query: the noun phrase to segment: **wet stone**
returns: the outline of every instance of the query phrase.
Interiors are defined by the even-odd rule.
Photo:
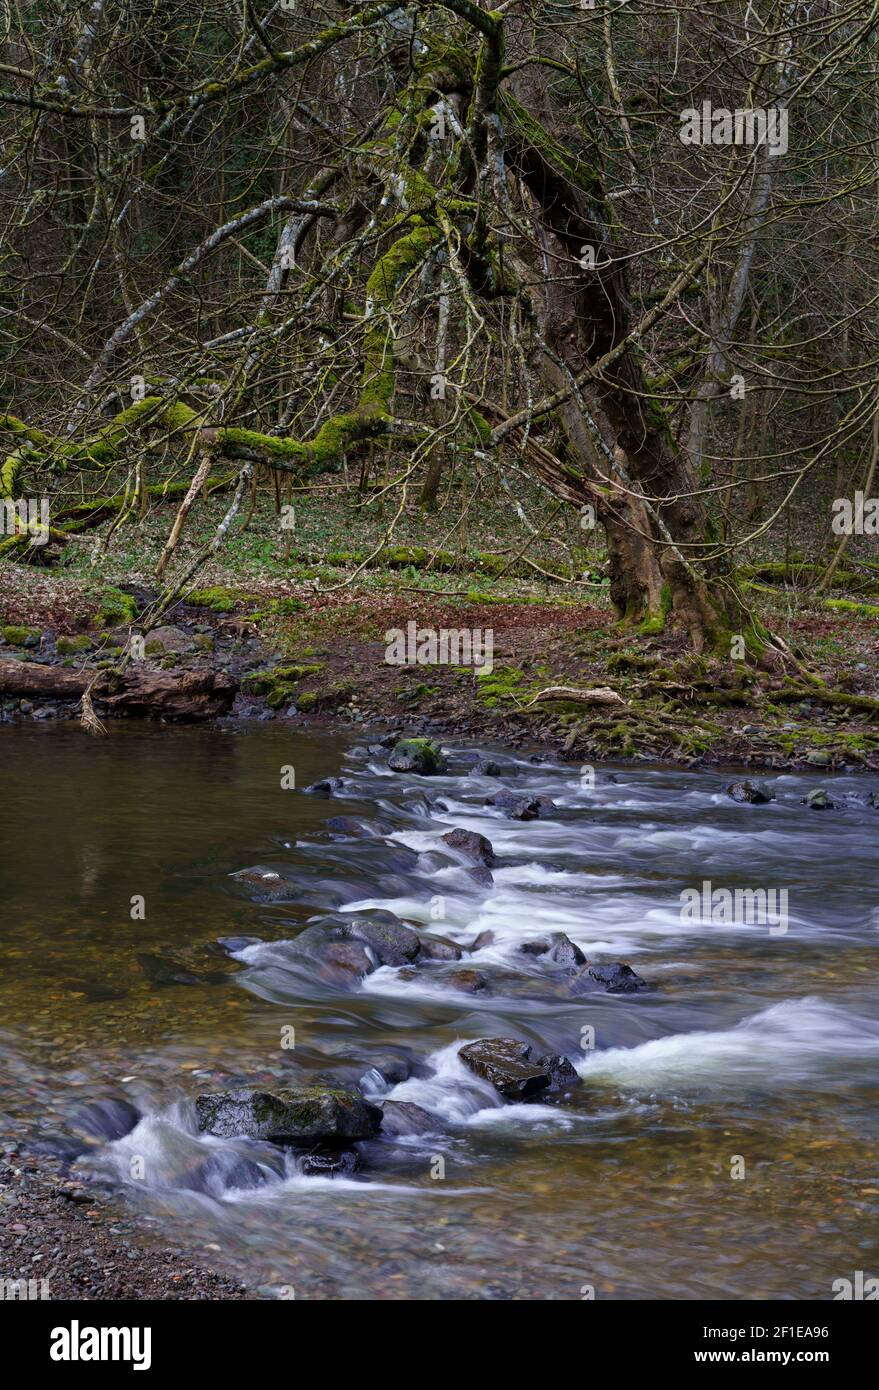
[[[763,783],[746,780],[745,781],[732,783],[726,788],[727,795],[733,800],[739,803],[756,804],[765,804],[770,802],[774,799],[772,794]]]
[[[414,960],[420,953],[421,943],[415,931],[396,920],[388,913],[374,918],[356,917],[352,918],[346,929],[350,936],[370,947],[375,953],[382,965],[398,967]]]
[[[217,946],[230,955],[236,955],[251,946],[261,944],[262,938],[254,936],[231,936],[218,938]]]
[[[251,890],[258,900],[268,902],[280,900],[291,896],[294,891],[294,885],[276,870],[264,865],[256,865],[234,872],[231,877]]]
[[[297,1144],[323,1141],[367,1139],[379,1132],[382,1111],[367,1102],[358,1092],[339,1088],[305,1087],[300,1089],[283,1089],[272,1092],[247,1089],[198,1095],[195,1103],[199,1129],[218,1137],[245,1137],[283,1144]]]
[[[318,968],[320,977],[326,981],[351,987],[375,970],[380,962],[376,953],[366,942],[350,938],[344,927],[315,924],[304,929],[291,945],[291,955],[313,962]]]
[[[493,848],[489,840],[480,834],[462,829],[456,828],[441,835],[442,842],[460,854],[466,859],[475,864],[480,864],[489,868],[494,864],[495,858]]]
[[[299,1160],[301,1170],[305,1175],[330,1177],[341,1176],[350,1176],[362,1169],[362,1157],[358,1149],[353,1147],[335,1148],[328,1146],[321,1146],[302,1154]]]
[[[605,966],[586,966],[571,979],[571,991],[575,994],[594,992],[597,987],[610,994],[618,994],[639,992],[648,989],[649,985],[625,963],[613,963]]]
[[[107,1098],[86,1103],[76,1109],[71,1116],[70,1127],[76,1135],[101,1142],[113,1142],[129,1134],[141,1120],[141,1113],[135,1105],[126,1099]]]
[[[834,809],[835,803],[828,793],[825,788],[816,788],[809,792],[806,797],[802,799],[803,803],[810,809],[815,810]]]
[[[347,784],[343,778],[334,776],[318,780],[303,789],[305,793],[326,796],[330,796],[338,793],[342,791]]]
[[[586,957],[577,945],[564,933],[554,933],[547,938],[539,938],[522,943],[519,949],[521,953],[538,957],[547,956],[553,963],[566,968],[581,966],[586,964]]]
[[[335,816],[329,818],[326,823],[326,828],[334,834],[351,839],[362,839],[377,838],[390,833],[391,827],[377,822],[373,822],[349,816]]]
[[[441,977],[441,983],[446,987],[453,990],[466,993],[490,993],[489,981],[480,972],[466,968],[461,968],[450,972]]]
[[[400,740],[393,749],[388,758],[388,765],[392,770],[400,772],[414,772],[423,776],[438,775],[447,772],[447,764],[439,746],[434,740],[422,738],[410,738]]]
[[[421,956],[427,959],[443,961],[454,960],[460,960],[463,954],[462,950],[456,943],[445,937],[434,935],[421,935],[420,940]]]
[[[573,1067],[567,1059],[554,1055],[534,1057],[532,1045],[513,1039],[496,1038],[481,1040],[464,1046],[458,1054],[461,1062],[477,1075],[490,1082],[505,1099],[512,1101],[524,1101],[559,1091],[575,1084],[579,1079]]]
[[[413,1136],[439,1132],[442,1124],[437,1117],[415,1103],[391,1100],[383,1102],[382,1134],[391,1137]]]
[[[557,808],[549,797],[522,795],[505,789],[486,799],[485,804],[491,806],[500,811],[509,819],[524,821],[547,817],[556,812]]]

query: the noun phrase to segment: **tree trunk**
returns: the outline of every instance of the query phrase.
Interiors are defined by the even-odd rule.
[[[123,672],[99,672],[95,681],[95,671],[88,669],[79,671],[14,660],[0,662],[0,697],[34,698],[56,700],[79,700],[90,686],[93,700],[101,702],[112,713],[134,716],[177,719],[183,721],[201,721],[227,713],[238,689],[237,682],[225,672],[191,671],[178,676],[168,672],[141,665],[128,666]]]

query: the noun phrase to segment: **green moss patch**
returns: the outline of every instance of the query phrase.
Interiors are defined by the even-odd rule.
[[[137,615],[137,605],[133,596],[117,588],[107,587],[101,592],[100,607],[94,619],[95,624],[101,628],[111,628],[120,624],[134,622]]]

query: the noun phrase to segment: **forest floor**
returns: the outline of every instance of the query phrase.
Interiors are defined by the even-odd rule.
[[[557,511],[534,492],[524,524],[506,497],[469,499],[467,533],[442,519],[464,507],[460,496],[438,514],[411,507],[400,514],[337,486],[297,496],[295,531],[280,531],[272,494],[261,491],[251,520],[199,574],[193,590],[167,614],[147,659],[170,671],[222,667],[242,684],[233,712],[241,716],[373,725],[554,749],[580,761],[632,758],[766,767],[879,768],[879,566],[869,537],[854,545],[828,598],[814,595],[814,579],[828,555],[826,543],[811,554],[809,518],[778,547],[767,536],[748,549],[749,565],[739,573],[755,613],[795,653],[799,666],[780,674],[747,668],[739,659],[697,658],[674,629],[648,634],[617,624],[609,601],[604,557],[572,509]],[[49,547],[49,565],[2,564],[0,593],[0,659],[13,658],[88,669],[114,665],[129,630],[158,590],[153,571],[175,510],[156,504],[144,521],[108,535],[109,523],[71,538],[61,555]],[[417,629],[467,631],[492,643],[490,669],[458,664],[393,664],[385,659],[391,631]],[[194,511],[174,563],[182,566],[210,536],[228,502],[218,493]],[[604,707],[536,696],[552,687],[610,687],[620,701]],[[48,714],[33,702],[5,699],[0,688],[3,718]]]

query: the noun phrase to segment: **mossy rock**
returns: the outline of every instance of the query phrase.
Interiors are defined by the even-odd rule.
[[[297,1144],[318,1141],[365,1140],[378,1133],[381,1123],[381,1111],[364,1100],[359,1092],[320,1086],[279,1089],[276,1093],[245,1090],[199,1095],[195,1103],[199,1129],[219,1137],[244,1137],[272,1142]]]
[[[102,591],[100,608],[94,619],[95,625],[104,628],[111,628],[121,624],[134,622],[137,615],[137,605],[133,596],[117,588],[109,587]]]
[[[272,668],[250,673],[244,677],[242,682],[251,694],[268,696],[271,707],[276,708],[283,702],[283,697],[273,703],[271,698],[276,692],[285,691],[289,702],[293,695],[293,688],[300,680],[320,673],[324,668],[323,663],[289,663]]]
[[[0,631],[6,643],[12,646],[23,647],[33,647],[38,645],[41,635],[39,630],[25,626],[9,625],[1,627]]]
[[[91,650],[94,644],[91,638],[84,634],[72,636],[62,636],[57,639],[56,650],[59,656],[72,656]]]
[[[185,601],[195,606],[207,608],[216,613],[231,613],[242,600],[259,602],[259,596],[251,594],[245,594],[233,589],[221,586],[214,586],[206,588],[195,590],[186,597]]]
[[[398,741],[388,759],[388,766],[395,771],[411,771],[423,776],[440,775],[447,771],[447,764],[439,745],[435,741],[428,738],[409,738]]]

